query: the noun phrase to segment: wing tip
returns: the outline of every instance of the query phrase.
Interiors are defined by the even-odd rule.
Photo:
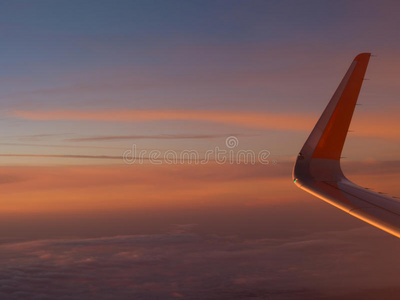
[[[343,147],[345,142],[355,106],[371,54],[366,52],[358,54],[349,68],[336,91],[301,150],[295,164],[293,176],[296,185],[301,186],[303,179],[318,178],[330,181],[336,181],[344,177],[340,167],[340,160]]]
[[[361,53],[357,55],[354,59],[354,61],[358,61],[367,60],[370,58],[371,54],[372,53]]]

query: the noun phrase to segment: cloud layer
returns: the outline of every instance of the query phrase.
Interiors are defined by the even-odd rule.
[[[66,110],[62,111],[13,111],[10,115],[14,117],[31,120],[42,121],[58,121],[62,120],[77,121],[129,122],[172,121],[181,121],[183,122],[196,121],[217,123],[240,127],[255,129],[289,131],[311,131],[317,119],[316,114],[304,113],[279,113],[235,111],[177,110],[140,110],[88,111],[79,111]],[[375,113],[363,113],[358,116],[352,126],[355,135],[378,138],[384,138],[398,141],[398,121],[396,113],[389,113],[377,112]],[[371,122],[373,118],[375,122]]]
[[[350,230],[314,233],[290,238],[275,238],[249,239],[232,236],[201,235],[190,232],[192,226],[178,225],[172,233],[152,235],[138,235],[83,239],[41,240],[0,245],[1,262],[0,279],[0,296],[5,299],[179,299],[331,299],[353,299],[368,292],[373,298],[388,289],[393,293],[386,299],[397,299],[400,291],[396,289],[398,276],[396,267],[400,262],[398,251],[400,247],[396,240],[367,227]]]

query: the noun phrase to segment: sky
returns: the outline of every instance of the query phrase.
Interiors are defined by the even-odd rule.
[[[0,190],[0,297],[6,299],[336,299],[399,299],[399,244],[397,239],[350,216],[300,190],[292,183],[291,172],[297,154],[355,56],[365,51],[372,54],[344,151],[342,167],[350,179],[374,190],[400,197],[398,182],[400,162],[399,114],[400,76],[399,3],[395,1],[248,1],[242,0],[188,1],[24,0],[4,1],[0,2]],[[246,163],[248,153],[256,155]]]

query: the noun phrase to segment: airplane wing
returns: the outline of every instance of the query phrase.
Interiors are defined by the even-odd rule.
[[[293,180],[297,186],[313,195],[366,222],[395,236],[400,238],[400,201],[361,187],[348,180],[344,175],[340,166],[341,154],[351,120],[370,57],[371,53],[360,53],[353,61],[333,96],[301,150],[296,161],[293,172]]]

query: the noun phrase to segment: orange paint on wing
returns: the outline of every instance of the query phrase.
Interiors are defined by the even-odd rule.
[[[358,63],[357,64],[344,90],[332,116],[331,117],[319,142],[313,154],[313,158],[330,159],[339,160],[344,144],[350,124],[355,107],[370,57],[370,53],[362,53],[353,60]]]

